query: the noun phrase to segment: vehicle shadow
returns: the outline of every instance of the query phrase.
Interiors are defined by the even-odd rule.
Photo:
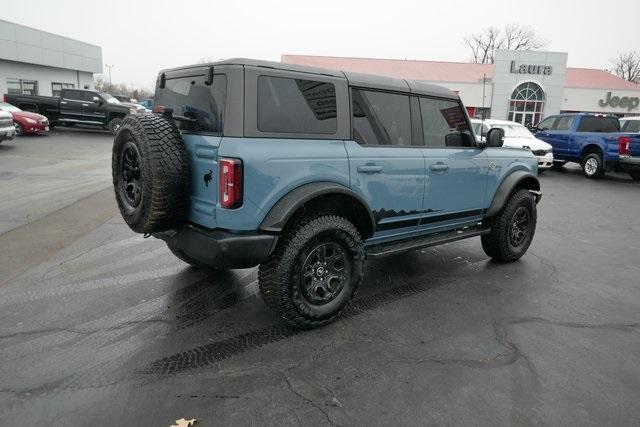
[[[547,178],[552,179],[554,174],[561,174],[565,176],[580,178],[588,182],[590,181],[615,182],[635,185],[636,184],[640,185],[640,182],[634,181],[631,178],[626,172],[607,172],[603,177],[596,180],[591,180],[585,177],[579,165],[575,164],[568,164],[561,168],[556,168],[543,172],[545,173],[538,176],[543,179]]]
[[[314,333],[289,326],[268,310],[258,295],[257,278],[257,269],[213,273],[207,277],[174,293],[169,307],[175,317],[173,332],[164,337],[156,353],[166,355],[154,360],[147,360],[136,373],[143,378],[150,376],[162,376],[204,367],[256,348],[297,335]],[[485,259],[477,250],[472,251],[459,247],[449,249],[431,248],[368,262],[366,268],[365,279],[358,294],[335,321],[339,323],[394,302],[433,290],[452,282],[453,271]],[[189,336],[195,338],[194,347],[176,352],[176,334],[190,327],[198,327],[190,331]],[[241,302],[253,298],[240,306]],[[214,316],[223,313],[223,317]]]

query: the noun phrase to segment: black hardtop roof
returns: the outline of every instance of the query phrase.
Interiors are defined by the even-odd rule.
[[[418,94],[435,96],[455,99],[459,99],[458,95],[447,88],[418,81],[401,79],[378,75],[358,73],[301,65],[270,61],[241,58],[234,58],[215,62],[198,64],[161,70],[160,74],[174,71],[224,65],[238,65],[256,67],[268,68],[280,70],[314,74],[346,79],[350,85],[359,87],[372,88],[395,91],[409,92]]]

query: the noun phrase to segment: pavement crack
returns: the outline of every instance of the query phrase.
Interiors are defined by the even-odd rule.
[[[307,404],[311,406],[321,412],[327,421],[331,425],[338,425],[332,419],[328,412],[327,412],[319,405],[314,402],[314,401],[295,389],[294,385],[292,383],[291,377],[285,377],[286,382],[288,386],[288,388],[293,394],[297,396]]]

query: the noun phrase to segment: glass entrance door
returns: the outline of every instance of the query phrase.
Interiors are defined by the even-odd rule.
[[[533,82],[526,82],[518,86],[512,94],[509,105],[508,120],[527,125],[529,124],[536,125],[541,119],[544,107],[545,97],[544,92],[540,86]]]

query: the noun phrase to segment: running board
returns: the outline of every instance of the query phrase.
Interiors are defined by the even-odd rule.
[[[405,240],[373,245],[365,248],[367,258],[373,259],[380,258],[426,247],[434,246],[473,237],[484,235],[490,233],[490,228],[484,228],[474,227],[465,229],[439,233],[427,236],[421,236]]]

